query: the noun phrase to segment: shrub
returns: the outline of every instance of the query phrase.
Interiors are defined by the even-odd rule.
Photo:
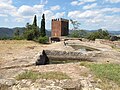
[[[42,37],[39,37],[38,40],[39,43],[46,44],[48,41],[48,37],[46,36]]]
[[[28,40],[33,40],[34,38],[34,31],[33,30],[29,30],[25,32],[25,38]]]
[[[16,40],[23,40],[25,38],[21,36],[14,36],[13,39]]]
[[[91,40],[100,39],[109,39],[110,37],[110,36],[107,30],[104,30],[100,29],[95,32],[91,32],[87,37],[87,39]]]
[[[85,38],[88,34],[88,32],[84,30],[76,30],[72,31],[72,33],[70,35],[70,37],[79,38]]]

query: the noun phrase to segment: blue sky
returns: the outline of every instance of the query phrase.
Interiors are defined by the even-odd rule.
[[[27,22],[32,23],[34,15],[36,14],[38,19],[38,24],[40,27],[41,16],[44,12],[45,13],[46,21],[46,29],[51,29],[51,19],[56,18],[63,18],[76,20],[81,23],[80,28],[80,29],[95,30],[101,28],[109,30],[120,30],[120,0],[0,0],[0,27],[11,27],[9,28],[18,27],[23,27],[25,26]],[[71,30],[72,26],[70,23],[70,28]]]

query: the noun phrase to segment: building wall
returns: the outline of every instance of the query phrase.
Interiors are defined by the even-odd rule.
[[[69,22],[65,21],[61,21],[61,36],[67,36],[69,33]]]
[[[52,37],[54,37],[67,36],[69,33],[69,21],[65,19],[52,19]]]

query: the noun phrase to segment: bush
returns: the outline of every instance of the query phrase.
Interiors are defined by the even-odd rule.
[[[12,40],[14,38],[10,37],[0,37],[0,40]]]
[[[21,36],[14,36],[13,39],[16,40],[23,40],[25,38]]]
[[[34,31],[33,30],[29,30],[25,32],[25,38],[28,40],[33,40],[34,38]]]
[[[88,32],[84,30],[76,30],[72,31],[72,33],[70,35],[70,37],[79,38],[85,38],[87,36]]]
[[[44,44],[48,42],[48,37],[46,36],[42,37],[40,37],[38,38],[38,42]]]
[[[104,30],[100,29],[95,32],[91,32],[87,37],[87,39],[91,40],[100,39],[109,39],[110,37],[110,36],[107,30]]]

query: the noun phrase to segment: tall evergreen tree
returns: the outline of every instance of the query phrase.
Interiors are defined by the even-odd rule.
[[[42,37],[46,36],[45,27],[45,15],[43,13],[42,18],[40,31],[40,36]]]
[[[37,27],[37,18],[35,14],[34,18],[33,25]]]
[[[34,32],[35,33],[33,33],[35,38],[37,38],[39,35],[39,31],[37,25],[37,16],[35,14],[34,18],[32,28]]]

